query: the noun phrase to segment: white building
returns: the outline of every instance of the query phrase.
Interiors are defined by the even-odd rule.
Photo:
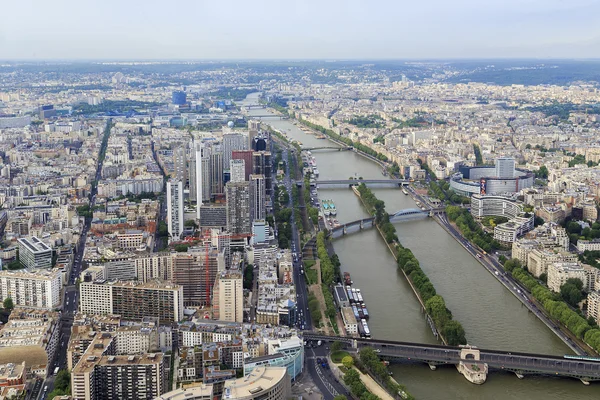
[[[181,239],[181,235],[184,229],[184,204],[183,200],[184,194],[183,189],[183,185],[181,181],[174,181],[176,182],[169,181],[167,184],[167,220],[169,236],[170,241],[176,241]]]
[[[585,287],[587,286],[587,275],[583,268],[577,263],[553,263],[548,266],[547,282],[548,288],[556,292],[560,292],[561,286],[565,284],[568,279],[575,278],[580,279]]]
[[[229,164],[230,172],[230,182],[241,182],[245,181],[245,160],[241,159],[231,159]]]
[[[243,322],[243,281],[241,271],[228,270],[220,273],[216,278],[213,302],[213,311],[215,318],[222,321],[239,322]]]
[[[11,298],[15,306],[30,307],[50,310],[59,306],[61,302],[60,292],[62,287],[63,279],[63,273],[57,269],[52,270],[37,270],[31,271],[25,270],[15,271],[5,270],[0,272],[0,300]]]
[[[495,163],[496,177],[501,178],[513,178],[515,174],[515,162],[514,158],[506,157],[496,158]]]
[[[52,249],[37,237],[33,236],[29,238],[18,238],[19,252],[19,260],[26,268],[50,268],[52,265]]]
[[[587,317],[593,317],[596,321],[596,322],[600,321],[600,291],[593,291],[588,294],[587,299]]]
[[[592,240],[578,240],[577,243],[577,248],[579,252],[590,251],[599,251],[600,249],[600,239],[594,239]]]

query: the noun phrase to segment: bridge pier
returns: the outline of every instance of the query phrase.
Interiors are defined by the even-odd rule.
[[[524,377],[524,375],[519,373],[515,371],[514,373],[517,377],[519,379],[523,379]]]
[[[480,361],[480,352],[477,348],[467,345],[462,347],[460,355],[460,361],[457,367],[458,371],[470,382],[476,384],[484,384],[487,378],[488,364]]]
[[[345,224],[343,227],[343,234],[344,236],[347,235],[347,227]]]
[[[360,230],[363,230],[364,228],[363,224],[364,220],[360,220]]]

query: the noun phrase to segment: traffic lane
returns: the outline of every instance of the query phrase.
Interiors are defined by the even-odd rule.
[[[319,346],[314,348],[311,347],[310,355],[307,360],[307,364],[310,372],[312,368],[312,372],[311,376],[326,399],[335,397],[324,383],[325,381],[339,394],[349,395],[345,389],[338,381],[331,370],[322,368],[317,366],[316,359],[319,358],[327,358],[329,351],[323,346]],[[328,398],[326,395],[332,396]]]

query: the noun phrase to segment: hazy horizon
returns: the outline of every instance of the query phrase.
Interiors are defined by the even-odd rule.
[[[95,4],[65,0],[50,2],[25,0],[3,4],[3,22],[0,28],[0,59],[22,61],[44,60],[63,61],[211,61],[394,60],[407,60],[553,59],[600,59],[600,3],[593,0],[512,0],[483,2],[472,0],[456,0],[452,2],[433,0],[405,4],[386,0],[375,0],[368,3],[356,0],[327,2],[312,0],[283,3],[273,0],[261,0],[254,2],[231,1],[225,5],[214,2],[185,0],[171,4],[155,0],[108,0]]]

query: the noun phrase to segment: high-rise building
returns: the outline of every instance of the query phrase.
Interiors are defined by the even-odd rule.
[[[213,317],[218,320],[234,322],[243,322],[243,284],[242,275],[239,270],[227,270],[220,273],[217,277],[213,294]]]
[[[242,151],[232,151],[232,159],[244,160],[245,166],[245,181],[249,180],[249,176],[253,173],[253,150],[246,150]]]
[[[515,162],[514,158],[506,157],[500,157],[495,160],[495,167],[496,177],[501,178],[514,178],[515,174]]]
[[[250,193],[251,197],[250,204],[251,207],[250,214],[251,221],[258,220],[265,220],[266,198],[265,176],[263,175],[252,174],[250,177]]]
[[[252,149],[252,150],[257,151],[266,151],[267,147],[267,143],[265,139],[261,137],[256,137],[253,142]]]
[[[199,221],[200,225],[200,228],[225,228],[227,225],[226,212],[226,207],[223,203],[218,205],[204,205],[200,206],[200,217]]]
[[[252,149],[253,143],[254,143],[254,139],[258,136],[260,128],[260,121],[256,120],[249,120],[248,123],[249,130],[248,137],[248,149]]]
[[[272,164],[271,153],[266,151],[259,151],[253,153],[253,174],[260,174],[264,175],[265,179],[265,190],[267,197],[270,197],[272,193]]]
[[[210,194],[211,198],[222,197],[224,194],[223,171],[223,154],[218,147],[213,149],[210,158],[210,179],[211,187]]]
[[[184,194],[183,189],[183,185],[181,181],[169,181],[167,184],[167,218],[169,237],[170,242],[180,240],[184,229],[184,205],[183,200]]]
[[[205,249],[199,252],[176,254],[173,257],[173,283],[180,285],[183,289],[183,303],[185,307],[197,307],[210,305],[215,280],[219,269],[224,269],[225,263],[223,254],[214,249]]]
[[[242,159],[231,159],[229,164],[230,176],[230,182],[241,182],[246,180],[245,175],[245,161]]]
[[[251,199],[250,192],[250,182],[228,182],[226,186],[227,212],[227,228],[230,233],[235,235],[246,234],[251,234],[251,228],[250,203]]]
[[[174,175],[174,179],[184,182],[184,188],[185,186],[185,182],[188,177],[187,168],[187,157],[186,150],[183,146],[173,150]]]
[[[61,301],[60,292],[62,285],[62,281],[63,273],[57,269],[50,270],[44,269],[40,269],[31,271],[23,270],[14,271],[6,270],[0,271],[0,299],[11,298],[15,306],[32,307],[49,310],[59,306]]]
[[[168,367],[163,353],[152,353],[140,355],[116,355],[116,340],[110,332],[103,332],[97,334],[71,372],[71,383],[72,399],[77,400],[103,400],[142,399],[151,400],[157,398],[168,390]]]
[[[27,268],[50,268],[52,265],[52,249],[37,237],[33,236],[29,238],[18,238],[19,256],[19,261]]]
[[[172,94],[172,103],[176,105],[182,105],[186,104],[187,98],[187,94],[183,91],[173,91]]]
[[[153,317],[158,318],[161,324],[166,324],[179,321],[183,318],[183,290],[181,286],[175,284],[156,281],[142,283],[134,281],[118,281],[110,282],[104,280],[92,282],[82,282],[80,286],[80,312],[87,314],[119,314],[123,319],[134,320],[140,320],[145,317]]]
[[[228,133],[223,135],[222,147],[223,149],[223,163],[224,169],[228,169],[230,165],[230,161],[232,157],[232,152],[240,150],[248,150],[248,141],[246,136],[240,133]]]

